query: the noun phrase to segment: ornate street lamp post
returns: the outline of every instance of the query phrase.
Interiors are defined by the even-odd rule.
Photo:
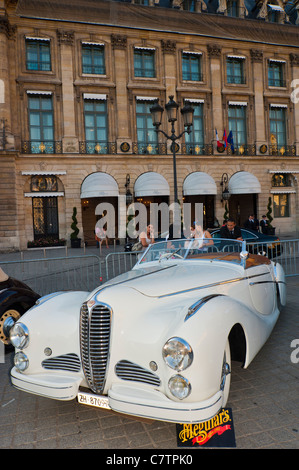
[[[171,147],[173,154],[173,164],[174,186],[174,201],[178,203],[177,188],[176,158],[176,143],[175,141],[179,139],[186,133],[190,134],[193,123],[193,116],[194,110],[188,101],[182,109],[181,109],[185,130],[177,136],[175,133],[174,123],[177,121],[177,116],[179,105],[173,100],[173,96],[169,96],[169,102],[165,106],[166,112],[167,110],[168,120],[171,124],[171,135],[167,135],[164,131],[159,129],[160,125],[161,125],[164,108],[159,105],[158,101],[150,108],[153,124],[157,133],[161,132],[167,139],[172,141]]]

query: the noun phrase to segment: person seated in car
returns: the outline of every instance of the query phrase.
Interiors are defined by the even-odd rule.
[[[229,218],[225,226],[221,227],[220,232],[220,237],[223,238],[228,239],[243,240],[241,230],[239,226],[237,226],[235,221],[233,218]]]

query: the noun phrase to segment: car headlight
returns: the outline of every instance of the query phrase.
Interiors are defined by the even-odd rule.
[[[16,348],[20,349],[24,348],[28,345],[29,341],[29,333],[28,328],[22,323],[18,322],[11,328],[10,333],[10,340],[12,345]]]
[[[19,372],[23,372],[24,371],[28,368],[29,364],[29,361],[27,356],[22,352],[17,352],[15,355],[14,360],[14,364],[16,368]]]
[[[176,376],[171,377],[168,383],[169,388],[172,394],[173,395],[177,398],[181,400],[186,398],[187,397],[188,397],[191,392],[191,385],[187,379],[180,375],[176,375]]]
[[[191,347],[186,341],[182,339],[177,337],[173,337],[168,340],[165,344],[162,351],[163,358],[167,365],[171,368],[175,370],[180,371],[184,370],[192,364],[193,358],[193,352]]]

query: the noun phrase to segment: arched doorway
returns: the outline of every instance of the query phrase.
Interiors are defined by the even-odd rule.
[[[258,200],[258,195],[261,191],[261,186],[257,178],[249,172],[241,171],[234,174],[230,179],[228,185],[228,189],[231,196],[229,200],[229,215],[235,219],[237,224],[241,226],[243,225],[249,214],[254,214],[258,219],[260,214],[257,214]]]
[[[203,222],[204,228],[213,228],[215,223],[215,215],[214,211],[215,205],[215,196],[217,193],[217,189],[215,181],[211,176],[204,172],[193,172],[187,176],[184,182],[183,187],[184,203],[191,203],[191,220],[194,220],[195,216],[195,203],[203,203]]]
[[[81,188],[81,193],[82,219],[84,238],[85,242],[90,245],[96,245],[95,234],[95,228],[96,222],[104,216],[104,213],[98,214],[96,209],[102,203],[108,203],[113,206],[115,215],[115,236],[117,239],[118,233],[118,203],[119,189],[116,180],[109,174],[102,172],[96,172],[87,176],[82,183]]]
[[[156,172],[147,172],[140,175],[136,180],[134,186],[134,192],[135,202],[141,203],[145,205],[147,210],[147,223],[151,222],[150,221],[150,204],[155,203],[159,204],[164,203],[169,204],[169,198],[170,192],[169,185],[167,181],[163,176]],[[158,227],[155,227],[155,230],[160,234],[161,228],[161,220],[159,217],[158,222]]]

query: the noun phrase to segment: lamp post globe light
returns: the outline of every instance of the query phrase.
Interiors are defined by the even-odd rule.
[[[167,112],[168,120],[171,124],[171,134],[167,135],[163,130],[159,129],[162,121],[162,116],[165,109],[159,104],[158,99],[155,103],[150,109],[153,125],[157,133],[161,132],[167,139],[172,141],[173,163],[174,187],[174,202],[178,202],[177,189],[176,157],[176,143],[175,141],[179,139],[186,133],[190,134],[193,123],[193,118],[194,110],[188,101],[181,110],[184,126],[186,128],[183,132],[178,135],[175,134],[174,124],[177,120],[177,117],[179,106],[173,99],[173,95],[169,96],[169,102],[164,106]]]

